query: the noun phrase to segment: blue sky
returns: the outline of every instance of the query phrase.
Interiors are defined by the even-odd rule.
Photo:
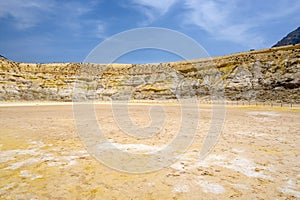
[[[167,28],[181,32],[192,38],[204,47],[211,56],[217,56],[255,49],[267,48],[273,45],[285,35],[300,26],[300,1],[296,0],[174,0],[50,0],[0,0],[0,54],[12,60],[23,62],[82,62],[91,50],[103,40],[113,35],[132,28],[153,27],[160,27]],[[146,50],[138,52],[132,52],[121,57],[118,62],[136,63],[173,61],[180,60],[178,56],[165,52],[153,50]]]

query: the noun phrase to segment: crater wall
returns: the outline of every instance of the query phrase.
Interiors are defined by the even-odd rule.
[[[223,96],[228,100],[235,100],[258,101],[262,102],[269,101],[300,103],[300,45],[295,45],[241,53],[226,56],[181,62],[150,64],[112,64],[60,63],[39,64],[14,62],[4,58],[0,58],[0,101],[34,101],[70,101],[78,99],[111,100],[139,99],[148,100],[163,100],[181,98],[190,98],[194,97],[204,100],[210,100],[214,94],[218,96]]]

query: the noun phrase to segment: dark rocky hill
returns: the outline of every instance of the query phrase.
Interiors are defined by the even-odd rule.
[[[299,44],[300,42],[300,27],[298,27],[298,28],[290,33],[276,44],[272,47],[277,47],[281,46],[290,45]]]
[[[0,56],[0,60],[9,60],[7,58],[1,55]]]

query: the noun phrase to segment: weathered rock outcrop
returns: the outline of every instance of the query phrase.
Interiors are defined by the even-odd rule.
[[[70,101],[78,99],[87,99],[106,100],[115,99],[119,100],[130,99],[155,99],[159,100],[196,97],[202,99],[212,99],[212,94],[223,95],[228,100],[276,101],[300,103],[300,45],[295,45],[242,53],[214,58],[170,63],[150,64],[118,64],[106,65],[102,64],[64,63],[39,64],[19,63],[0,58],[0,100],[4,101],[11,100],[38,100],[61,101]]]

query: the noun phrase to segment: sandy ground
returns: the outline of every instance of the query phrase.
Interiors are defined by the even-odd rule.
[[[77,135],[71,105],[9,104],[0,106],[0,199],[7,199],[300,199],[300,108],[272,108],[264,107],[226,106],[226,116],[221,137],[214,149],[204,160],[199,160],[199,153],[204,138],[210,126],[211,118],[211,106],[202,104],[198,128],[195,139],[186,153],[175,163],[170,166],[155,172],[140,174],[132,174],[117,171],[103,165],[90,155]],[[166,113],[167,119],[164,127],[153,138],[137,139],[124,134],[116,124],[112,115],[110,105],[100,104],[95,106],[98,119],[108,139],[114,142],[118,148],[128,151],[140,151],[158,149],[169,142],[173,138],[180,123],[180,110],[177,104],[162,104]],[[141,126],[148,126],[150,118],[147,113],[152,105],[132,104],[130,110],[132,121]]]

